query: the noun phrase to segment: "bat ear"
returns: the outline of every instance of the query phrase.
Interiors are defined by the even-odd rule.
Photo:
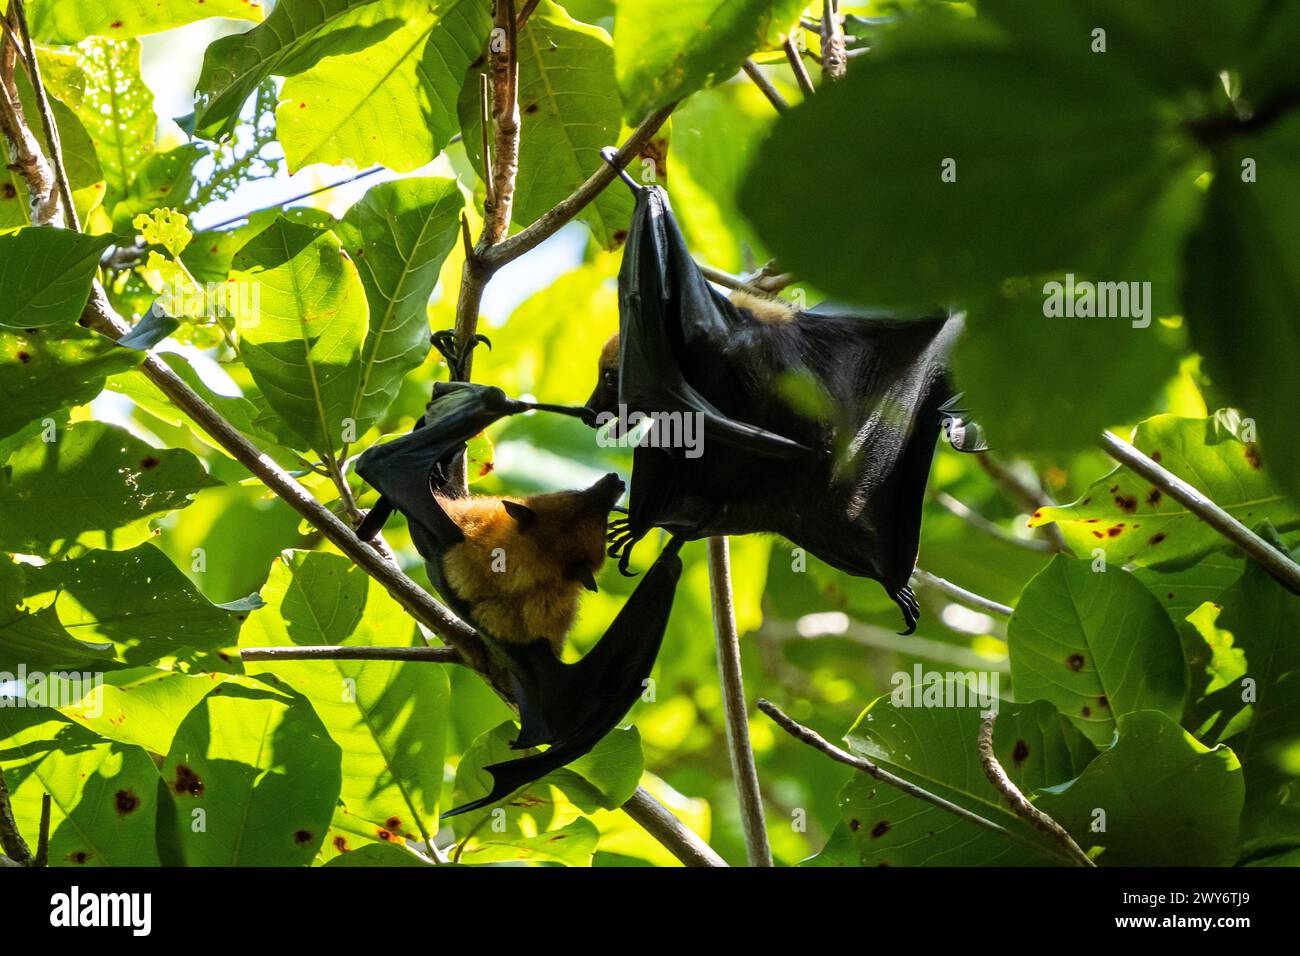
[[[536,521],[536,513],[525,504],[503,499],[502,504],[505,510],[517,523],[521,531],[525,531]]]

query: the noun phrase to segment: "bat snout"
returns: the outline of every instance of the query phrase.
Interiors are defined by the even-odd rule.
[[[613,506],[625,491],[626,485],[617,473],[608,473],[588,489],[588,494],[601,504],[606,511]]]

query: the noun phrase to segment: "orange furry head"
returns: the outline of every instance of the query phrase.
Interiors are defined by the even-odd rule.
[[[620,335],[616,332],[603,346],[598,361],[598,382],[586,405],[596,413],[606,412],[617,413],[620,360]]]
[[[482,496],[439,500],[443,508],[464,534],[464,540],[447,551],[442,560],[443,577],[455,595],[470,606],[475,622],[492,636],[514,644],[546,639],[558,654],[576,616],[580,587],[595,590],[595,574],[605,561],[605,531],[609,511],[624,491],[624,483],[611,473],[586,490],[540,494],[522,500]]]

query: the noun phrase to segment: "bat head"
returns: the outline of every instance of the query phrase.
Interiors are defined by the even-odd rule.
[[[585,490],[549,493],[529,497],[523,503],[503,499],[504,509],[515,522],[521,535],[528,538],[565,580],[578,582],[589,590],[596,590],[594,576],[605,560],[605,537],[608,514],[625,490],[624,482],[614,473],[609,473]]]
[[[619,395],[620,349],[620,335],[616,333],[604,344],[598,362],[598,379],[595,387],[585,406],[597,414],[603,412],[616,413]]]

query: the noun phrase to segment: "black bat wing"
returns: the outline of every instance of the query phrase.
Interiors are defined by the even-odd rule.
[[[727,339],[737,316],[735,308],[712,289],[691,258],[661,187],[635,187],[636,205],[620,272],[620,400],[630,411],[699,413],[703,418],[705,439],[771,458],[796,458],[809,450],[796,441],[724,413],[691,382],[686,366],[707,359],[691,357],[691,350],[701,338],[719,348]]]
[[[397,508],[407,519],[414,544],[423,558],[435,564],[445,551],[464,539],[460,530],[439,505],[433,491],[442,484],[447,469],[469,439],[499,419],[529,409],[529,404],[510,399],[498,388],[466,383],[437,383],[422,426],[401,438],[369,448],[358,460],[356,472],[379,492],[388,506]]]
[[[518,749],[549,743],[548,750],[485,767],[494,780],[491,791],[483,797],[449,811],[443,816],[453,816],[494,803],[590,751],[626,714],[643,691],[660,648],[681,571],[680,539],[674,539],[661,553],[596,646],[579,661],[569,665],[556,660],[547,648],[536,644],[520,646],[501,645],[500,650],[510,657],[513,687],[521,715],[521,732],[512,746]]]

